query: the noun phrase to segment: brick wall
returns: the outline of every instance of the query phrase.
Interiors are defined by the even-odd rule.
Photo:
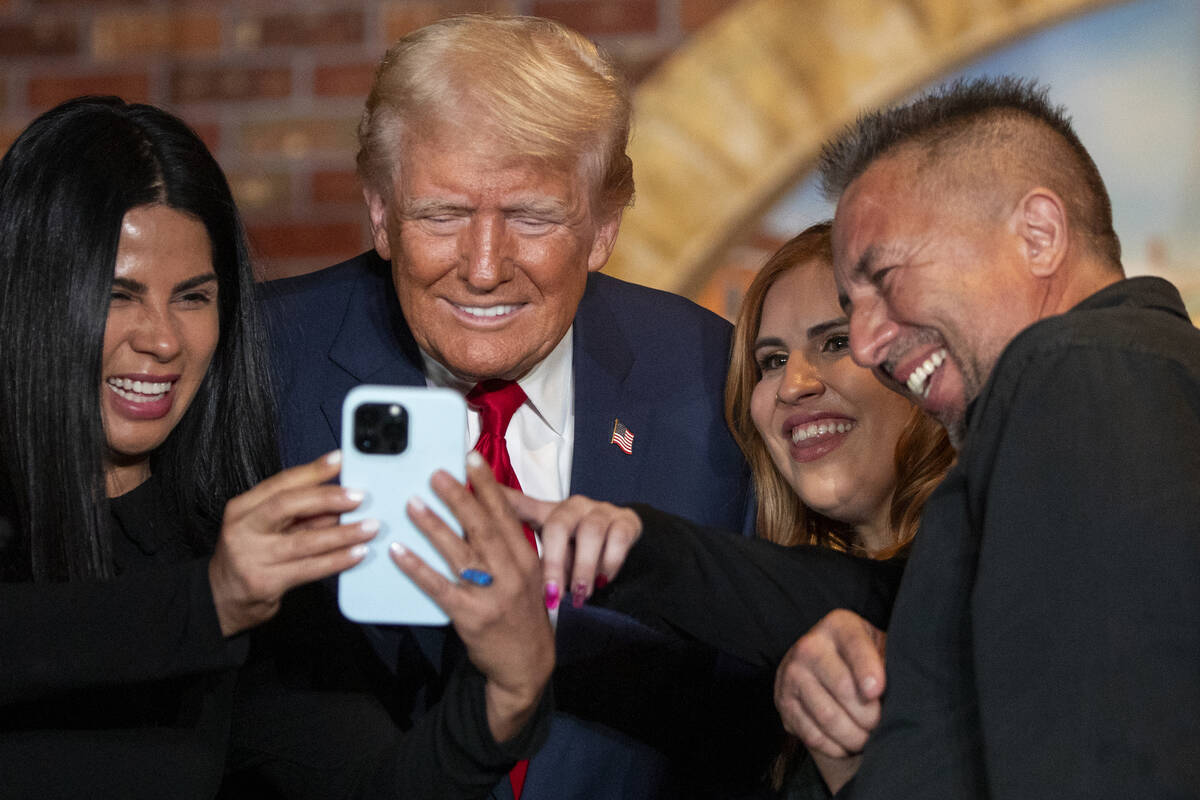
[[[63,99],[86,93],[117,94],[129,100],[160,104],[183,117],[198,130],[226,171],[246,220],[262,274],[273,277],[304,272],[348,257],[369,246],[365,218],[353,164],[356,122],[377,60],[390,42],[412,29],[449,14],[480,10],[541,15],[556,18],[590,36],[608,49],[635,82],[691,33],[737,0],[365,0],[320,3],[285,0],[178,2],[171,0],[0,0],[0,149],[5,149],[30,119]]]

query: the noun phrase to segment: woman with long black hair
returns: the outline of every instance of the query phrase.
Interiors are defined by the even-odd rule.
[[[255,751],[239,760],[261,767],[267,783],[290,795],[321,797],[333,794],[470,796],[495,782],[541,733],[540,697],[507,708],[502,723],[485,700],[490,676],[468,671],[447,692],[444,708],[403,737],[381,706],[367,698],[317,692],[302,696],[308,727],[241,729],[235,702],[296,710],[299,700],[281,685],[234,689],[248,643],[242,633],[274,616],[287,589],[340,571],[360,561],[378,523],[339,524],[337,515],[359,505],[361,493],[331,484],[341,463],[337,452],[279,474],[272,396],[244,236],[227,182],[201,141],[184,123],[159,109],[108,98],[82,98],[59,105],[30,124],[0,162],[0,545],[0,772],[4,797],[215,797],[234,741]],[[499,585],[516,573],[528,586],[527,606],[538,609],[537,563],[489,565]],[[554,660],[548,625],[543,613],[512,639],[545,643],[545,676]],[[340,719],[337,737],[318,725]]]

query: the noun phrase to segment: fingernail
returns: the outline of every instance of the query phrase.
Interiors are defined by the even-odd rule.
[[[395,556],[400,557],[404,556],[408,551],[400,542],[393,542],[389,545],[389,549]]]
[[[358,524],[360,529],[363,533],[368,533],[373,534],[377,533],[380,528],[380,520],[373,518],[362,519]]]
[[[416,512],[422,512],[427,510],[427,507],[424,501],[418,496],[411,496],[408,501],[408,505],[410,509]]]
[[[558,608],[561,595],[559,585],[554,581],[550,581],[546,583],[544,591],[545,603],[546,610],[554,610]]]
[[[361,502],[365,497],[365,492],[359,489],[345,488],[342,490],[347,500],[354,502]]]
[[[577,609],[582,608],[587,600],[588,588],[586,584],[582,582],[575,583],[572,593],[572,606]]]
[[[329,465],[339,464],[342,460],[342,453],[340,449],[338,449],[328,453],[324,458],[326,464]]]
[[[603,588],[608,585],[609,581],[608,576],[602,573],[598,573],[596,577],[595,582],[595,588],[598,590]]]
[[[350,549],[350,556],[356,560],[360,560],[366,556],[369,552],[369,547],[364,544],[359,544]]]
[[[484,466],[485,462],[481,455],[476,451],[473,450],[467,454],[466,461],[467,465],[471,467],[478,468]]]
[[[862,687],[864,691],[870,691],[876,688],[877,684],[877,680],[873,677],[865,677],[862,682]]]

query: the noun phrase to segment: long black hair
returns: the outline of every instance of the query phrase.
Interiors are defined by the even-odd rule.
[[[227,501],[278,469],[275,420],[262,331],[255,312],[253,278],[244,234],[228,184],[206,146],[184,122],[157,108],[108,97],[85,97],[68,101],[41,115],[21,134],[0,163],[0,514],[10,525],[7,545],[0,540],[0,572],[6,579],[61,580],[105,577],[111,573],[111,557],[105,529],[104,460],[107,446],[101,416],[102,347],[122,220],[129,209],[157,203],[191,215],[203,223],[211,240],[214,270],[218,277],[219,341],[206,376],[183,418],[150,459],[151,474],[174,499],[198,547],[209,546]]]

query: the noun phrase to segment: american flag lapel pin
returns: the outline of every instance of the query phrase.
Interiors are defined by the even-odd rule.
[[[631,455],[633,446],[634,434],[622,423],[618,419],[614,418],[614,424],[610,444],[615,444],[626,454]]]

